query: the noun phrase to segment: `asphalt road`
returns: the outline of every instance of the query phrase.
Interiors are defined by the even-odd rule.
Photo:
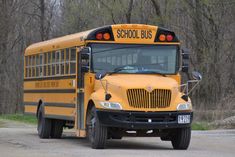
[[[162,142],[159,138],[151,137],[147,138],[143,137],[139,138],[128,137],[121,140],[109,140],[108,144],[108,148],[103,150],[97,150],[91,149],[87,140],[77,138],[69,132],[65,132],[62,139],[40,139],[38,138],[35,126],[12,122],[6,121],[0,121],[0,157],[64,157],[62,156],[71,157],[126,157],[124,156],[131,157],[131,156],[138,157],[138,156],[145,157],[151,157],[155,156],[160,157],[174,157],[172,156],[181,157],[235,157],[235,130],[225,130],[203,131],[193,131],[192,138],[190,146],[188,150],[173,150],[170,142]]]

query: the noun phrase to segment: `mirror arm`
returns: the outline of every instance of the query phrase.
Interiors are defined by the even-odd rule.
[[[112,97],[111,94],[109,94],[107,90],[108,90],[108,81],[107,80],[103,80],[106,81],[106,84],[105,87],[101,79],[100,80],[101,84],[103,88],[105,91],[105,100],[107,101]]]
[[[187,93],[188,96],[199,83],[201,81],[197,80],[195,81],[197,81],[195,85],[194,83],[194,86],[190,89],[192,90],[188,91],[188,95]]]
[[[178,87],[184,87],[182,90],[182,92],[185,92],[185,96],[188,96],[195,88],[198,84],[199,84],[200,80],[190,80],[188,81],[184,84],[182,84]],[[192,88],[192,89],[189,90],[189,84],[192,83],[197,83],[195,84],[194,85]]]

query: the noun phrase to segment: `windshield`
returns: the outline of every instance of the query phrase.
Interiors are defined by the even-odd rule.
[[[94,72],[97,72],[103,70],[109,73],[148,73],[171,74],[175,74],[177,69],[177,50],[178,50],[177,46],[161,45],[143,45],[111,44],[92,44],[92,68]]]

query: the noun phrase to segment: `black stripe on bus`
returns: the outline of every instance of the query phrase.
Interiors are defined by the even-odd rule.
[[[46,118],[55,119],[66,120],[70,121],[74,121],[74,117],[73,116],[69,116],[57,115],[53,115],[49,114],[51,115],[46,114],[45,116]],[[25,116],[26,115],[36,116],[36,113],[28,112],[24,112]]]
[[[46,114],[45,116],[46,118],[55,119],[66,120],[70,121],[74,121],[74,117],[73,116],[69,116],[57,115],[52,115]]]
[[[69,103],[57,103],[52,102],[48,103],[44,103],[44,106],[55,107],[64,107],[71,108],[75,108],[75,104]],[[24,102],[24,105],[27,106],[36,106],[39,104],[36,102]]]
[[[24,93],[75,93],[76,91],[76,89],[40,89],[36,90],[24,90]]]
[[[67,79],[76,78],[76,75],[71,75],[69,76],[62,76],[50,77],[36,78],[27,78],[23,80],[25,81],[39,81],[48,80],[52,80]]]

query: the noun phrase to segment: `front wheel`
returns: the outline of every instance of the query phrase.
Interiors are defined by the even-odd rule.
[[[105,147],[107,139],[107,129],[106,127],[101,125],[98,119],[96,112],[96,107],[95,109],[94,105],[88,113],[87,118],[87,132],[89,140],[93,149],[103,149]]]
[[[172,145],[174,149],[178,149],[185,150],[187,149],[190,143],[191,137],[191,127],[187,127],[189,128],[180,128],[176,130],[174,134],[171,138]]]

